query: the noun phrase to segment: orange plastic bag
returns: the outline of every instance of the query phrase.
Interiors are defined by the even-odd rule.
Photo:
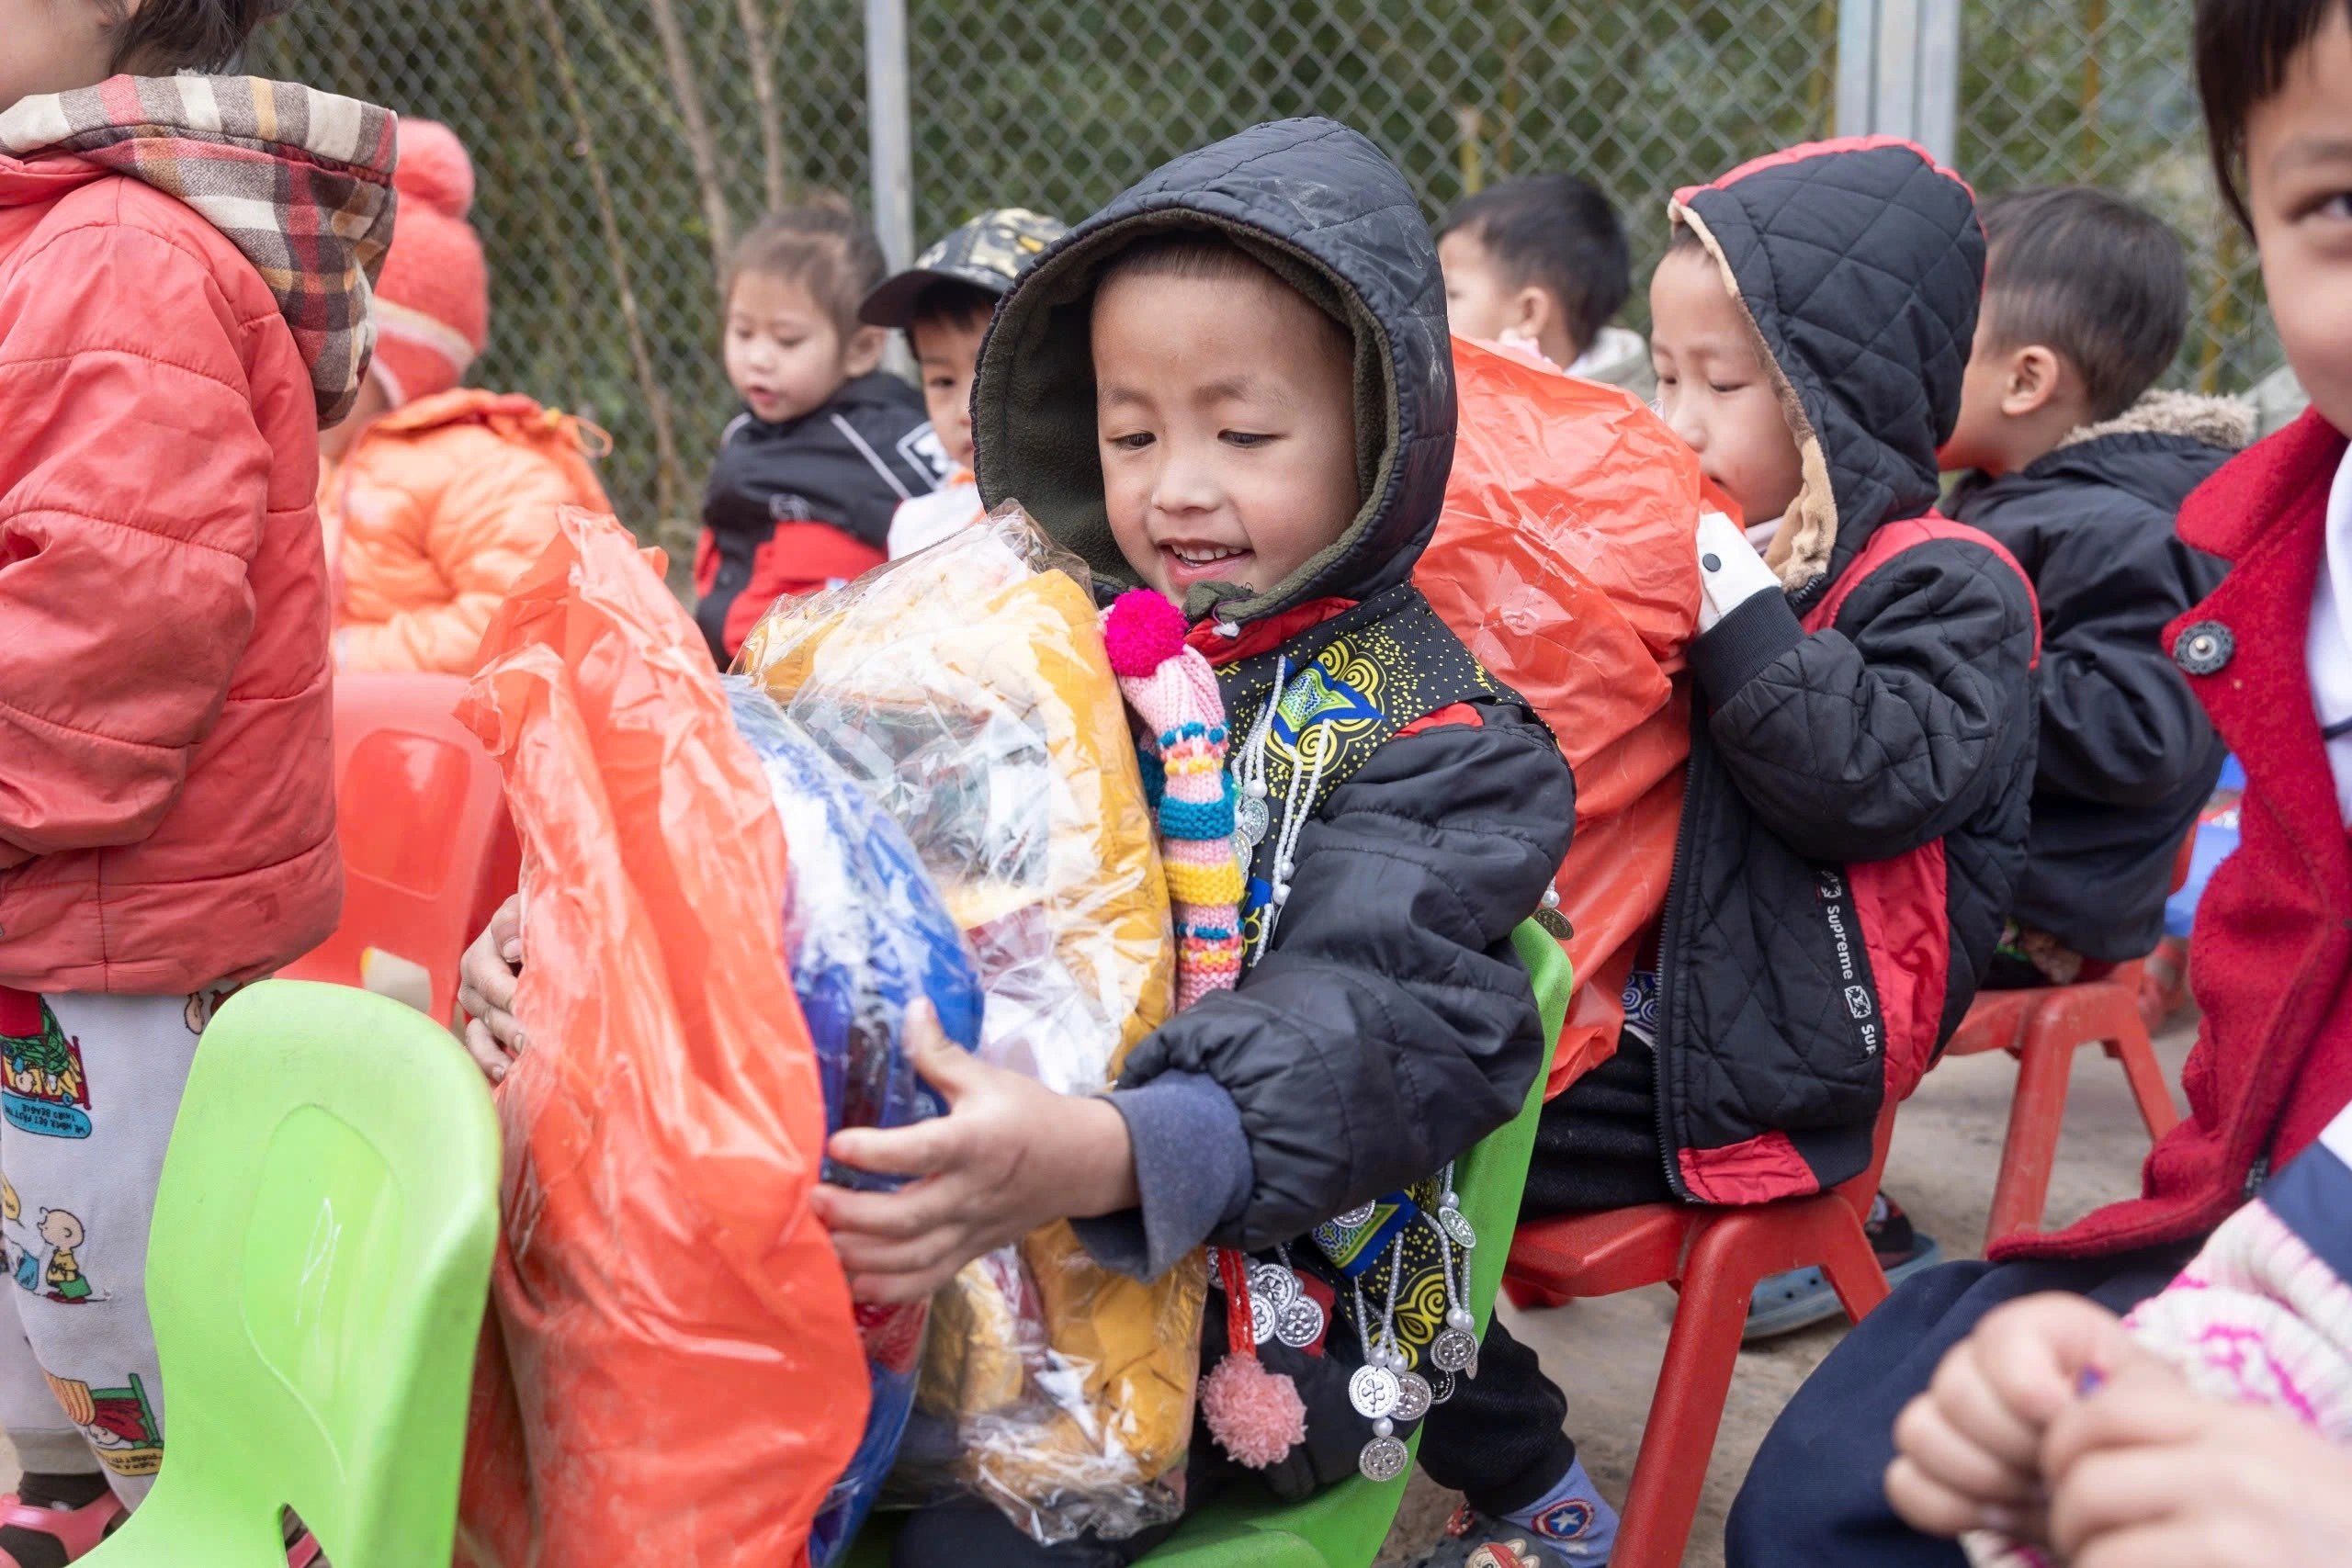
[[[483,1568],[570,1568],[650,1561],[678,1568],[799,1563],[815,1511],[859,1444],[869,1385],[845,1278],[808,1204],[826,1132],[819,1070],[781,950],[786,849],[761,764],[737,732],[698,630],[615,520],[567,507],[559,537],[494,618],[460,715],[501,760],[524,850],[525,965],[514,1010],[531,1040],[497,1092],[506,1151],[503,1231],[469,1428],[458,1557]]]
[[[1554,730],[1577,776],[1577,828],[1556,885],[1577,981],[1567,1025],[1554,1058],[1547,1097],[1613,1054],[1623,1017],[1618,998],[1639,937],[1660,913],[1670,872],[1688,748],[1688,699],[1680,675],[1701,595],[1692,540],[1701,511],[1726,506],[1702,478],[1695,455],[1645,405],[1623,389],[1572,377],[1519,355],[1456,337],[1453,344],[1460,409],[1455,455],[1442,516],[1414,579],[1443,619],[1497,676],[1529,700]]]

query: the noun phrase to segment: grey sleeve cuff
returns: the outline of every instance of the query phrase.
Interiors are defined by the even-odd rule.
[[[1124,1117],[1131,1138],[1140,1203],[1135,1209],[1071,1223],[1080,1241],[1101,1266],[1142,1280],[1157,1279],[1217,1229],[1239,1216],[1250,1193],[1255,1170],[1237,1105],[1227,1090],[1206,1075],[1170,1070],[1138,1088],[1114,1091],[1106,1097]]]

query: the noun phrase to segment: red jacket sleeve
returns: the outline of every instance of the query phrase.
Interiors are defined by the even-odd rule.
[[[217,719],[254,621],[247,569],[261,541],[272,455],[252,407],[246,353],[249,337],[204,256],[151,231],[113,222],[86,221],[30,242],[39,251],[14,258],[0,293],[0,868],[51,852],[139,842],[174,806],[194,752]]]

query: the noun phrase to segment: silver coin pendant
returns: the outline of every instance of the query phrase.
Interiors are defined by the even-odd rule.
[[[1457,1328],[1449,1327],[1441,1332],[1431,1343],[1429,1353],[1431,1363],[1443,1372],[1459,1373],[1470,1367],[1476,1359],[1477,1342],[1474,1336]]]
[[[1377,1483],[1384,1483],[1394,1480],[1404,1472],[1410,1459],[1406,1445],[1394,1436],[1374,1438],[1360,1452],[1359,1472],[1368,1480]]]
[[[1271,819],[1268,804],[1264,799],[1243,792],[1237,792],[1235,802],[1235,835],[1252,850],[1266,838]]]
[[[1277,1263],[1257,1262],[1250,1265],[1247,1275],[1251,1298],[1267,1300],[1278,1314],[1300,1295],[1301,1288],[1296,1276],[1292,1270]]]
[[[1327,1319],[1321,1304],[1309,1296],[1302,1294],[1281,1310],[1277,1322],[1276,1336],[1283,1345],[1295,1349],[1304,1349],[1317,1343],[1326,1332]]]
[[[1396,1373],[1384,1366],[1367,1365],[1358,1369],[1349,1381],[1348,1391],[1351,1406],[1366,1420],[1375,1420],[1392,1416],[1401,1394],[1401,1384]]]
[[[1430,1383],[1417,1372],[1408,1371],[1399,1374],[1400,1393],[1396,1406],[1392,1415],[1393,1419],[1399,1422],[1418,1421],[1427,1414],[1433,1402],[1433,1392]]]
[[[1475,1248],[1478,1242],[1476,1230],[1466,1217],[1456,1207],[1441,1208],[1438,1217],[1439,1222],[1454,1244],[1465,1249]]]
[[[1250,1303],[1253,1340],[1256,1345],[1263,1345],[1275,1336],[1278,1326],[1279,1317],[1278,1311],[1266,1298],[1253,1294]]]

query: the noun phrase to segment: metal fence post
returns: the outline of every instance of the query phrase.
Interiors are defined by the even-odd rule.
[[[1837,123],[1839,135],[1886,134],[1917,141],[1940,161],[1951,163],[1956,145],[1962,0],[1839,0]]]
[[[906,0],[865,0],[866,95],[873,213],[879,241],[893,273],[909,266],[914,254],[911,185],[911,151]]]

